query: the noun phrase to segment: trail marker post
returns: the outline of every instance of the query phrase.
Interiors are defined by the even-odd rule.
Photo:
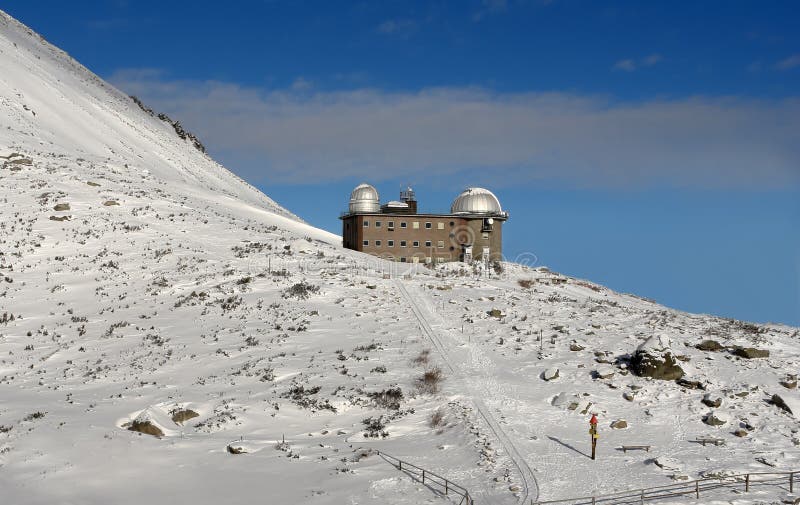
[[[597,425],[598,421],[596,415],[593,414],[589,422],[590,426],[589,432],[591,439],[591,456],[592,460],[596,460],[596,446],[599,435],[597,431]]]

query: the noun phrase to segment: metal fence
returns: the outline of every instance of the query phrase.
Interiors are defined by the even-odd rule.
[[[462,497],[458,505],[474,505],[474,501],[467,489],[435,473],[429,471],[381,451],[377,451],[378,455],[401,471],[405,472],[416,478],[420,479],[422,483],[431,487],[446,495],[454,495]]]
[[[742,489],[747,493],[752,488],[758,486],[778,486],[786,484],[790,493],[793,493],[794,487],[795,474],[800,474],[797,470],[788,472],[764,472],[741,474],[731,476],[715,478],[708,478],[641,489],[600,495],[545,501],[530,501],[531,505],[561,504],[582,505],[617,504],[642,504],[649,501],[664,499],[691,496],[699,500],[702,493],[721,488],[734,489]]]

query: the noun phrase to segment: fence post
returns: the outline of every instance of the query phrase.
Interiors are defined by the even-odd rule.
[[[402,470],[402,460],[398,460],[399,462],[399,464],[398,469],[401,470]]]
[[[596,501],[594,495],[592,498],[592,505],[596,505]]]
[[[695,483],[696,498],[699,499],[700,495],[699,490],[699,480],[696,480]]]
[[[643,488],[641,491],[640,499],[640,503],[643,505],[645,501],[644,497],[645,493]]]
[[[789,489],[791,494],[792,492],[793,494],[793,482],[794,472],[790,472]]]
[[[748,492],[749,492],[750,474],[746,474],[745,483],[745,491]]]
[[[425,471],[423,468],[422,473],[422,482],[424,485],[425,481]]]

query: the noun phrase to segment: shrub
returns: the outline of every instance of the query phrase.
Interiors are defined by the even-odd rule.
[[[416,382],[417,388],[420,392],[432,394],[439,392],[441,382],[443,381],[443,375],[441,371],[438,367],[434,367],[425,371],[422,376],[418,378]]]
[[[441,426],[444,424],[445,416],[444,412],[440,407],[430,416],[430,425],[433,429]]]
[[[412,363],[416,365],[424,365],[428,363],[429,359],[430,349],[423,349],[417,357],[412,360]]]
[[[519,286],[525,289],[530,289],[534,283],[534,279],[519,279],[517,282]]]

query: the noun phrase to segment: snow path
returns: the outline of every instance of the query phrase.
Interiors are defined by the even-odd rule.
[[[529,499],[536,501],[539,495],[539,486],[531,469],[514,444],[491,413],[481,398],[484,396],[491,397],[492,392],[486,389],[483,384],[478,385],[465,374],[462,366],[442,342],[438,334],[432,327],[425,314],[416,301],[409,293],[401,280],[395,280],[398,290],[408,302],[423,331],[428,337],[440,355],[445,365],[453,376],[465,384],[469,390],[471,400],[480,415],[501,445],[516,468],[521,479],[522,487],[518,500],[519,504],[527,503]],[[471,362],[480,361],[483,368],[487,360],[478,360],[473,356]],[[485,389],[481,392],[478,388]]]

